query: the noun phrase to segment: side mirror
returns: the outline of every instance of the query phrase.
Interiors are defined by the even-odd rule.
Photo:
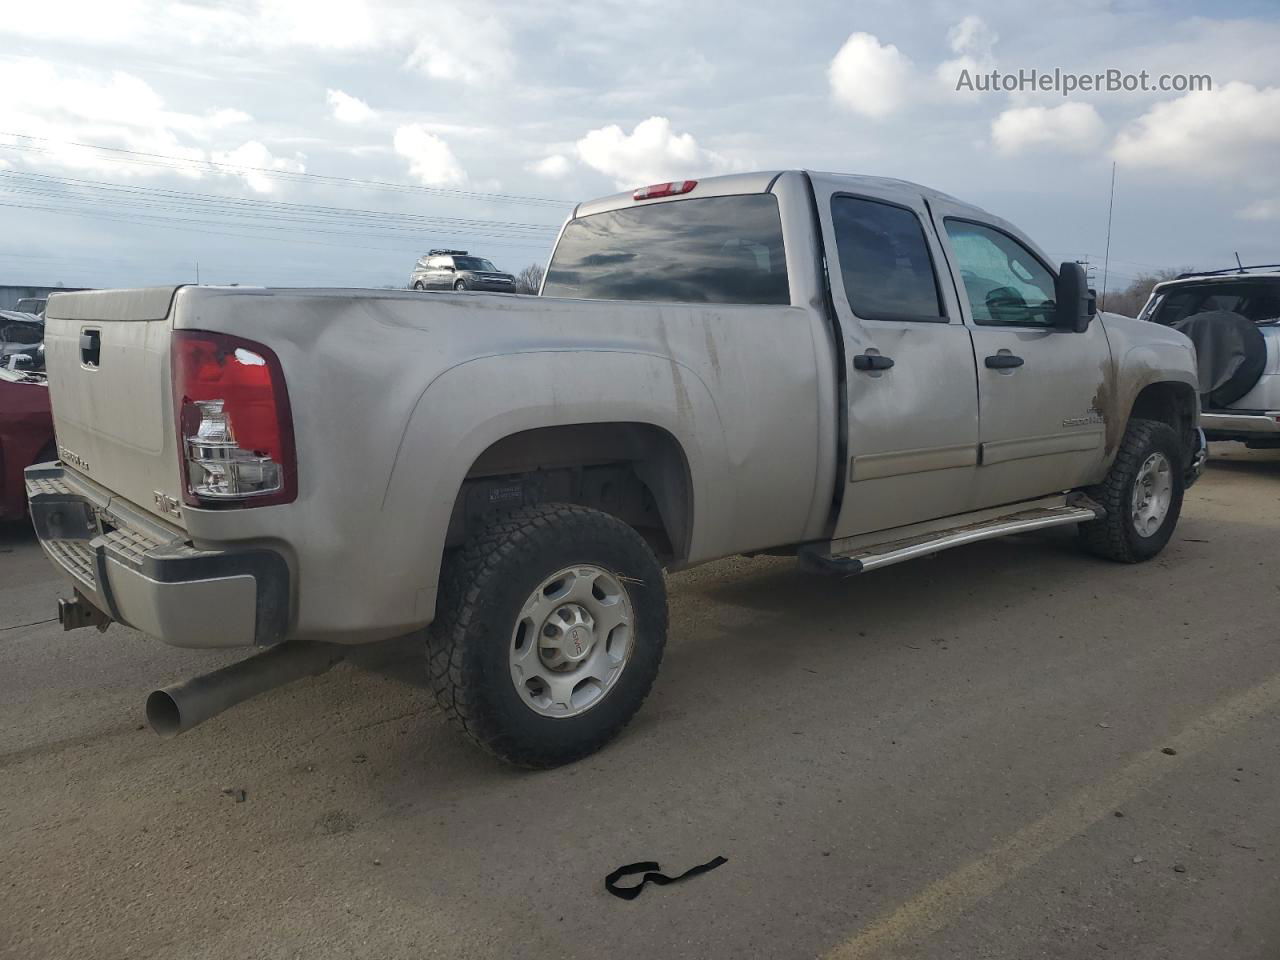
[[[1060,330],[1081,333],[1086,331],[1091,320],[1097,313],[1095,294],[1088,287],[1084,268],[1076,262],[1063,262],[1055,286],[1056,309],[1054,327]]]

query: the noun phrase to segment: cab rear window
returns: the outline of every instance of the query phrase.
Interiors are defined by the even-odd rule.
[[[566,225],[547,272],[542,295],[590,299],[755,304],[789,304],[790,295],[777,199],[769,193],[681,200],[620,209],[578,218]]]

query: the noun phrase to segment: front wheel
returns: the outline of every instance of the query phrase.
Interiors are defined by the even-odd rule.
[[[597,751],[622,730],[646,699],[661,661],[667,630],[666,593],[662,570],[648,545],[633,529],[610,515],[573,505],[547,504],[522,508],[497,519],[446,559],[437,619],[428,632],[428,669],[434,695],[449,719],[478,744],[506,761],[526,767],[554,767]]]
[[[1105,558],[1128,563],[1145,561],[1157,555],[1168,543],[1179,518],[1184,494],[1184,456],[1177,435],[1169,425],[1159,421],[1135,419],[1130,421],[1113,465],[1102,483],[1088,490],[1089,495],[1106,509],[1106,516],[1080,525],[1081,538],[1090,551]]]

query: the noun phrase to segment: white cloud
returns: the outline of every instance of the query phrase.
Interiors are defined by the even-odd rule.
[[[614,179],[620,189],[693,176],[727,172],[737,166],[729,159],[699,146],[691,133],[675,134],[667,117],[653,116],[638,124],[629,135],[616,124],[592,130],[576,143],[576,152],[580,160],[588,166]]]
[[[225,152],[214,152],[211,159],[217,163],[246,168],[238,174],[253,191],[260,193],[269,193],[274,191],[276,184],[266,171],[281,171],[297,173],[305,172],[305,165],[300,158],[287,158],[275,156],[264,144],[255,140],[250,140],[233,150]]]
[[[122,71],[104,72],[62,65],[31,57],[0,60],[0,87],[6,94],[0,101],[0,129],[42,139],[39,143],[40,152],[19,154],[19,165],[44,169],[51,167],[110,174],[116,177],[155,177],[170,172],[166,167],[114,162],[101,152],[74,145],[78,143],[101,144],[139,152],[161,154],[191,161],[210,160],[210,150],[231,136],[231,143],[243,142],[243,129],[253,118],[238,109],[220,108],[197,114],[169,109],[160,94],[141,78]],[[209,170],[187,165],[177,172],[196,179]]]
[[[968,15],[948,31],[948,45],[955,57],[939,64],[935,71],[936,80],[948,91],[966,100],[977,101],[981,95],[971,90],[956,91],[956,85],[963,71],[968,71],[970,75],[990,71],[995,68],[994,49],[998,36],[980,16]]]
[[[509,33],[504,19],[495,13],[473,4],[454,0],[433,6],[431,18],[419,29],[420,38],[405,64],[432,78],[472,84],[493,84],[509,75],[513,59]]]
[[[394,136],[394,147],[397,153],[409,160],[409,172],[423,184],[431,186],[461,185],[467,181],[467,175],[445,140],[431,132],[422,124],[409,124],[398,127]]]
[[[1246,220],[1273,220],[1280,219],[1280,199],[1268,199],[1255,202],[1239,212],[1239,216]]]
[[[553,154],[541,160],[527,165],[527,169],[536,174],[551,179],[559,179],[564,177],[570,172],[571,164],[568,158],[561,154]]]
[[[7,4],[3,26],[7,33],[25,38],[98,46],[146,46],[162,40],[167,48],[176,44],[228,48],[278,48],[296,47],[344,51],[370,49],[403,34],[403,14],[394,7],[364,0],[345,0],[318,5],[312,0],[255,0],[247,3],[215,4],[161,0],[60,0],[56,2]]]
[[[1243,176],[1273,183],[1280,149],[1280,87],[1259,87],[1234,81],[1212,91],[1197,92],[1157,104],[1118,135],[1111,154],[1120,165],[1135,169],[1166,170],[1198,179],[1231,179]]]
[[[377,114],[366,102],[341,90],[331,88],[326,91],[326,99],[331,108],[333,117],[340,122],[351,124],[358,124],[366,122],[374,118]]]
[[[914,81],[911,61],[892,44],[883,44],[873,35],[859,32],[851,35],[832,60],[828,69],[828,77],[833,97],[839,103],[855,112],[874,118],[887,116],[903,105],[908,98]]]
[[[1035,106],[1008,109],[995,118],[991,125],[992,141],[998,150],[1007,154],[1015,154],[1033,148],[1064,148],[1073,152],[1085,152],[1098,148],[1106,134],[1105,125],[1093,106],[1086,103],[1069,103],[1053,108]]]

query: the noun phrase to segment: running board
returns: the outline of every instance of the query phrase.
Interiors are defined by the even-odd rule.
[[[854,548],[846,552],[829,552],[830,544],[816,545],[801,548],[798,555],[801,562],[829,573],[851,575],[929,555],[954,547],[1004,536],[1099,519],[1105,515],[1104,508],[1085,497],[1077,494],[1067,503],[1056,506],[1034,508],[978,522],[972,522],[922,535]]]

